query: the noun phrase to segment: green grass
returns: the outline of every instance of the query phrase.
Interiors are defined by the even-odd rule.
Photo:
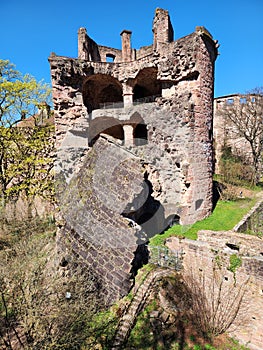
[[[166,238],[173,236],[179,236],[195,240],[197,239],[197,232],[200,230],[207,230],[220,231],[231,230],[242,218],[253,206],[256,202],[256,198],[251,199],[240,199],[233,201],[219,201],[216,206],[212,214],[207,218],[197,222],[192,225],[176,225],[172,227],[163,233],[155,236],[150,240],[150,245],[154,246],[157,245],[163,245]]]

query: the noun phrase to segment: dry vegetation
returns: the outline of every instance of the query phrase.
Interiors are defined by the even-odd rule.
[[[97,282],[87,270],[83,270],[79,264],[75,264],[71,271],[61,268],[56,260],[55,249],[54,224],[47,224],[46,229],[35,231],[33,235],[25,232],[14,240],[8,239],[0,253],[0,349],[79,349],[89,334],[89,322],[92,315],[97,312],[99,303],[97,289],[99,288]]]

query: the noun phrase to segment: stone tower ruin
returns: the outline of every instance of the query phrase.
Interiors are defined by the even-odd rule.
[[[168,11],[157,8],[153,23],[153,44],[136,50],[131,45],[131,31],[123,30],[121,34],[122,50],[99,45],[88,36],[85,27],[78,30],[78,58],[59,56],[53,53],[49,57],[52,79],[56,132],[57,157],[56,168],[59,215],[58,222],[58,248],[66,261],[73,254],[77,255],[95,274],[103,287],[104,296],[115,300],[127,293],[138,268],[147,261],[147,243],[149,238],[176,223],[191,224],[209,215],[212,209],[212,176],[213,172],[212,131],[214,72],[214,65],[217,55],[217,43],[204,27],[197,27],[194,33],[174,41],[174,33]]]

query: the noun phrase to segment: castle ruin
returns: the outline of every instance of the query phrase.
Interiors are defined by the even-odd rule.
[[[58,205],[59,209],[57,241],[65,265],[73,253],[80,257],[95,274],[103,287],[102,292],[107,302],[112,302],[126,294],[131,287],[132,278],[140,266],[147,261],[147,243],[150,237],[161,232],[174,223],[189,224],[208,216],[212,209],[212,191],[213,157],[212,146],[214,79],[214,65],[218,52],[218,44],[204,27],[196,27],[195,32],[174,41],[174,33],[168,11],[157,8],[153,23],[153,44],[137,50],[131,47],[131,31],[123,30],[121,34],[122,50],[99,45],[88,36],[85,27],[78,30],[78,59],[51,54],[49,58],[52,80],[55,117],[57,157],[56,168]]]
[[[229,150],[235,157],[240,158],[245,165],[251,165],[256,166],[259,174],[262,167],[260,155],[262,148],[260,144],[263,136],[262,117],[262,94],[256,92],[243,95],[241,94],[235,94],[214,98],[214,124],[213,131],[215,155],[215,173],[219,174],[223,172],[220,168],[220,161],[224,149],[228,148]],[[258,164],[254,164],[252,149],[248,140],[250,140],[254,147],[254,156],[256,156],[258,160]],[[230,117],[232,113],[232,121]],[[235,117],[233,118],[233,113]],[[242,123],[238,121],[243,121]]]

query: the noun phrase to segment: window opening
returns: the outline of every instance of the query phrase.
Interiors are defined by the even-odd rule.
[[[136,78],[136,83],[133,89],[133,98],[135,102],[138,101],[144,100],[144,102],[153,102],[155,98],[156,97],[161,95],[161,86],[160,81],[157,80],[157,68],[153,67],[149,68],[145,68],[141,70],[138,74]]]
[[[134,132],[134,142],[136,146],[139,146],[147,144],[147,138],[148,140],[147,131],[147,126],[144,124],[139,124],[135,127]]]
[[[106,108],[114,108],[115,105],[123,104],[122,87],[120,82],[115,78],[109,75],[103,74],[94,74],[87,79],[84,83],[83,88],[83,101],[88,110],[88,113],[91,113],[93,109]]]
[[[240,98],[240,103],[242,104],[246,104],[247,101],[245,97],[244,98]]]
[[[110,63],[114,63],[116,56],[112,54],[106,54],[106,62]]]

